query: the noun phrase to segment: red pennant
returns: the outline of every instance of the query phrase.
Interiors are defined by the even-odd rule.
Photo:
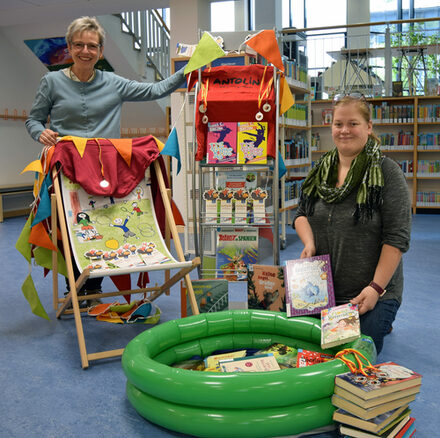
[[[282,60],[281,55],[276,37],[275,30],[262,30],[254,36],[245,42],[248,46],[252,48],[258,53],[275,66],[284,73],[284,66]]]

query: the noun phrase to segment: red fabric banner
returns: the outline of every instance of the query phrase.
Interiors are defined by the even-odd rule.
[[[203,123],[202,119],[205,114],[210,122],[243,122],[256,121],[255,115],[260,112],[263,117],[259,122],[268,122],[268,155],[274,158],[276,149],[275,140],[275,119],[276,115],[273,67],[256,64],[245,66],[223,66],[205,69],[201,74],[201,82],[196,103],[196,120],[197,144],[196,161],[202,160],[206,154],[207,123]],[[191,90],[197,80],[197,75],[192,75],[188,88]],[[265,103],[270,105],[269,111],[262,110]],[[202,113],[199,108],[206,107],[206,112]]]

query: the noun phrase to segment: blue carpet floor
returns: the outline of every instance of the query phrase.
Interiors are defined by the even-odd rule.
[[[25,217],[6,219],[0,226],[0,253],[2,296],[0,327],[0,370],[2,394],[0,404],[2,415],[0,437],[152,437],[181,437],[185,436],[156,426],[140,417],[127,400],[125,394],[125,378],[118,358],[95,362],[86,370],[81,369],[73,317],[67,317],[57,320],[51,302],[51,275],[44,279],[41,268],[32,266],[32,274],[38,291],[51,320],[47,321],[33,315],[21,291],[21,285],[28,272],[28,264],[13,247],[25,222]],[[411,405],[417,428],[416,436],[426,438],[438,437],[440,428],[439,413],[440,375],[440,325],[438,321],[439,310],[440,250],[440,215],[414,215],[411,248],[404,256],[405,285],[404,300],[394,325],[394,330],[386,339],[379,361],[394,361],[423,374],[422,391]],[[83,317],[85,333],[93,333],[85,338],[89,351],[124,347],[134,336],[144,330],[146,326],[122,326],[97,322],[91,318]],[[157,302],[163,313],[162,322],[180,317],[179,288],[174,286],[170,296],[163,296]],[[299,258],[301,244],[295,232],[288,229],[287,248],[281,252],[281,260]],[[337,432],[315,435],[320,438],[337,436]],[[60,280],[60,291],[64,283]]]

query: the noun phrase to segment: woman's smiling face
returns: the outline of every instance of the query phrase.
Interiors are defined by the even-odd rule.
[[[92,70],[99,59],[103,51],[103,47],[101,46],[98,33],[91,31],[83,31],[82,33],[78,32],[74,34],[72,41],[68,48],[75,65],[83,69],[88,69]]]
[[[368,139],[368,137],[372,132],[372,121],[367,122],[359,109],[360,102],[353,101],[351,102],[343,103],[335,106],[333,114],[332,131],[333,140],[341,156],[355,158],[363,149]]]

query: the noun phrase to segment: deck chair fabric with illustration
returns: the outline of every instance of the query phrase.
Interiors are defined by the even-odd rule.
[[[66,138],[57,144],[50,161],[53,184],[52,207],[52,241],[57,242],[57,226],[53,224],[54,218],[58,219],[70,290],[66,298],[58,298],[57,270],[56,255],[53,256],[54,290],[54,302],[58,318],[64,313],[73,313],[80,351],[82,367],[87,369],[89,361],[122,355],[124,348],[92,353],[87,352],[81,316],[85,310],[80,308],[79,303],[84,297],[78,295],[78,291],[88,278],[111,276],[120,291],[100,293],[99,298],[123,296],[129,301],[131,294],[141,293],[152,302],[183,278],[187,284],[189,297],[194,313],[198,312],[189,272],[199,264],[199,259],[185,261],[176,226],[160,149],[161,143],[152,136],[137,139],[117,140]],[[153,271],[166,271],[164,284],[147,288],[144,274]],[[138,289],[124,288],[124,282],[116,280],[133,273],[139,273]],[[173,239],[177,260],[172,256],[163,237],[169,231]],[[74,278],[73,263],[75,263],[81,274],[78,279]],[[93,299],[99,296],[89,295],[87,299]],[[178,271],[171,276],[171,270]]]

